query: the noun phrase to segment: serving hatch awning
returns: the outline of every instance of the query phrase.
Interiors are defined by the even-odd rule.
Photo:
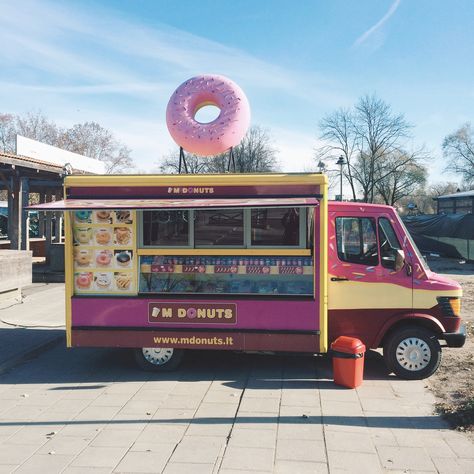
[[[100,200],[92,199],[69,199],[30,206],[26,208],[30,210],[55,211],[82,210],[111,209],[181,209],[214,208],[255,207],[310,207],[319,205],[319,199],[312,197],[298,197],[294,198],[260,198],[238,199],[231,198],[213,199],[104,199]]]

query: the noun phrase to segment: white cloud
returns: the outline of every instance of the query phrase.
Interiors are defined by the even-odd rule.
[[[368,29],[360,36],[355,41],[352,46],[357,47],[364,43],[386,23],[397,10],[402,0],[395,0],[391,5],[389,9],[385,15],[376,23]]]

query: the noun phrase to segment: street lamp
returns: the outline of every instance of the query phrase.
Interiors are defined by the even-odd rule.
[[[336,163],[336,164],[340,166],[340,199],[338,200],[342,201],[343,199],[343,166],[345,163],[344,157],[341,155],[338,159]]]

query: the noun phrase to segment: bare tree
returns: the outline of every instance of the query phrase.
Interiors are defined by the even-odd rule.
[[[326,160],[342,155],[345,162],[343,173],[351,188],[352,196],[354,202],[357,198],[356,191],[356,182],[353,173],[353,161],[356,150],[356,136],[353,124],[354,119],[352,110],[342,108],[328,115],[321,120],[319,126],[322,132],[320,138],[330,143],[316,150],[316,157],[323,166],[318,166],[324,170],[327,169],[327,165]]]
[[[77,124],[70,128],[63,131],[58,140],[61,148],[86,156],[97,159],[105,163],[106,167],[106,173],[110,174],[115,173],[120,173],[128,170],[133,167],[133,161],[130,155],[131,150],[120,142],[114,137],[113,133],[95,122],[86,122],[81,124]]]
[[[317,157],[326,157],[330,155],[333,159],[338,155],[342,155],[345,161],[343,174],[351,186],[354,201],[358,190],[362,191],[362,201],[367,202],[374,202],[377,191],[377,185],[380,180],[386,180],[391,172],[396,172],[401,165],[397,162],[386,160],[396,151],[401,151],[403,140],[407,138],[411,127],[406,121],[403,116],[394,114],[388,104],[374,95],[367,95],[360,98],[352,110],[340,109],[334,113],[327,116],[320,122],[321,138],[330,143],[317,151]],[[395,166],[390,168],[390,163]]]
[[[276,150],[272,147],[271,138],[268,131],[257,126],[252,126],[239,144],[233,149],[236,171],[238,173],[254,173],[275,171],[278,165],[276,154]],[[186,162],[190,173],[226,173],[228,168],[229,153],[227,152],[222,154],[211,157],[201,157],[190,154],[186,154]],[[162,162],[159,167],[162,172],[178,173],[179,154],[175,153],[167,156]]]
[[[15,152],[15,133],[14,129],[15,117],[10,114],[0,114],[0,150],[5,152],[9,152],[11,153]]]
[[[57,146],[62,130],[53,122],[49,120],[39,111],[29,112],[24,116],[15,116],[15,133],[31,139],[39,141],[50,145]]]
[[[209,158],[202,157],[192,154],[187,154],[185,156],[188,173],[195,174],[208,173],[208,162]],[[161,173],[170,174],[177,174],[179,171],[179,152],[175,152],[167,155],[159,165],[159,169]]]
[[[384,161],[382,166],[377,168],[375,184],[377,194],[385,204],[393,206],[406,197],[417,193],[418,190],[423,188],[426,182],[427,176],[427,169],[421,162],[423,158],[419,152],[408,153],[404,152],[395,151],[390,155],[385,157]]]
[[[447,168],[448,171],[452,171],[460,175],[466,184],[474,184],[474,131],[472,128],[470,123],[466,123],[456,131],[445,138],[442,145],[444,156],[449,160]]]
[[[4,151],[15,152],[15,138],[17,134],[57,147],[103,161],[106,166],[106,173],[121,173],[133,168],[133,161],[131,157],[131,150],[115,138],[112,132],[95,122],[87,122],[75,125],[70,128],[60,128],[53,122],[47,119],[40,111],[30,112],[23,116],[18,116],[7,114],[0,114],[0,148]]]

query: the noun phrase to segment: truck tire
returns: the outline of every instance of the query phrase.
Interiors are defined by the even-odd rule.
[[[390,334],[384,345],[383,350],[384,359],[388,369],[401,378],[412,380],[420,380],[431,376],[439,367],[441,360],[441,347],[438,341],[436,334],[424,328],[420,327],[411,326],[398,329]]]
[[[142,370],[149,371],[163,371],[163,372],[175,370],[180,364],[184,355],[184,351],[182,350],[170,348],[140,348],[134,350],[135,361]]]

